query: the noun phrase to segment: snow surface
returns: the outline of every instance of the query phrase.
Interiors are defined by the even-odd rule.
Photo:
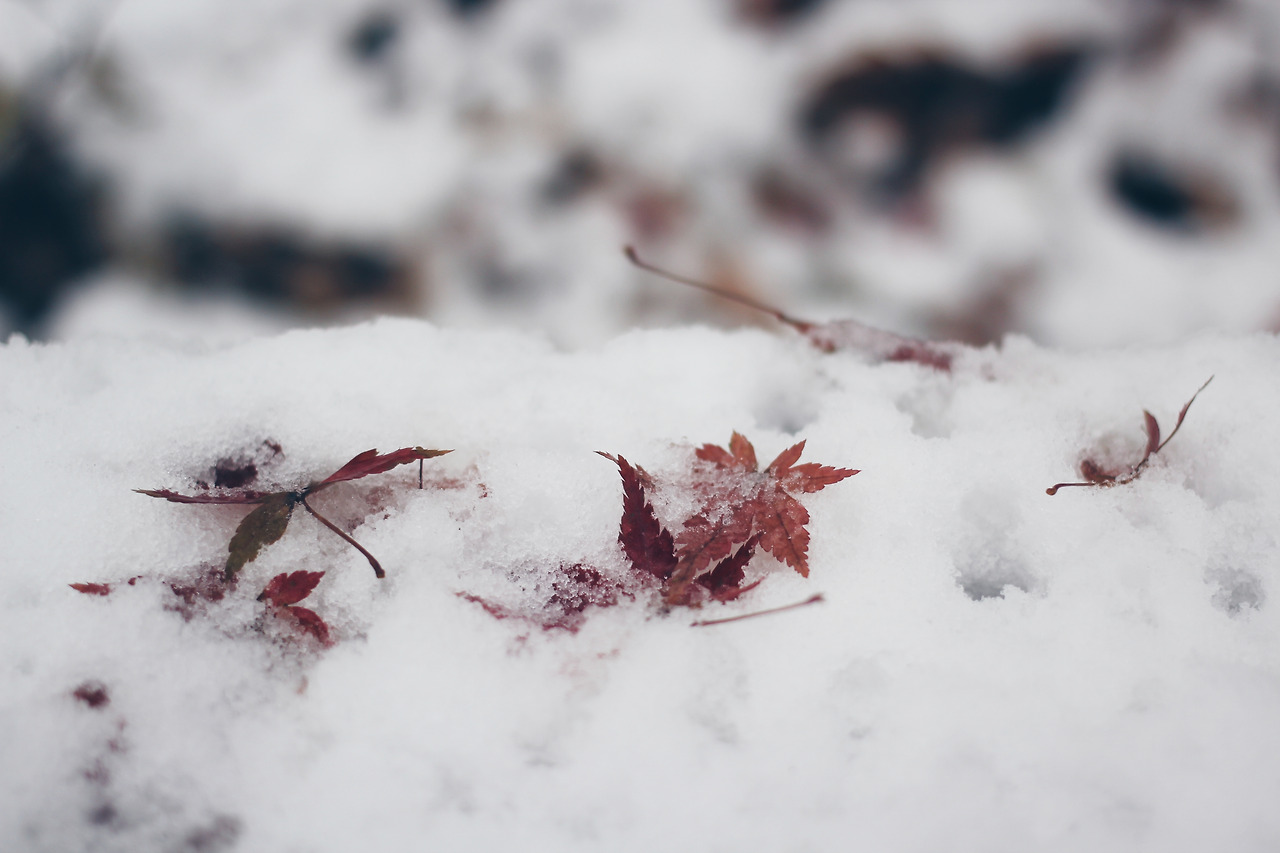
[[[1271,595],[1280,577],[1274,519],[1280,511],[1275,337],[1201,338],[1176,346],[1060,354],[1011,337],[1001,348],[963,351],[952,375],[909,364],[868,365],[852,354],[819,355],[795,335],[689,329],[637,331],[590,350],[567,352],[524,332],[449,331],[419,321],[384,320],[357,326],[215,342],[91,337],[45,345],[14,338],[0,350],[0,539],[6,543],[0,658],[0,848],[17,851],[685,850],[1272,851],[1280,844],[1280,622]],[[736,428],[767,458],[803,437],[806,459],[863,472],[811,496],[811,576],[806,580],[761,554],[751,568],[766,580],[735,603],[663,614],[649,596],[591,612],[577,634],[494,618],[459,592],[532,608],[560,563],[587,562],[620,577],[618,471],[591,451],[618,452],[656,472],[677,469],[693,444],[724,443]],[[167,583],[220,563],[243,508],[174,505],[133,493],[134,488],[190,489],[218,458],[253,450],[269,437],[286,452],[271,476],[289,484],[328,474],[360,450],[420,445],[455,449],[427,463],[427,490],[410,467],[338,487],[318,498],[388,569],[380,582],[360,556],[303,514],[250,565],[233,595],[182,615]],[[1213,374],[1178,435],[1133,485],[1045,494],[1093,447],[1140,457],[1144,407],[1168,430],[1186,398]],[[326,572],[308,603],[331,624],[336,644],[323,650],[268,622],[254,596],[274,574],[302,569]],[[826,603],[729,625],[691,627],[692,620],[793,603],[817,591]],[[105,687],[108,702],[95,708],[72,693],[84,684]],[[112,582],[108,597],[73,592],[71,582]]]
[[[729,0],[520,0],[469,18],[418,0],[0,0],[0,98],[29,94],[108,185],[114,259],[51,318],[50,342],[0,344],[0,573],[0,851],[660,851],[1274,851],[1280,848],[1280,624],[1272,597],[1280,579],[1277,339],[1265,330],[1280,316],[1276,4],[1001,0],[827,3],[784,27],[749,26]],[[617,452],[658,475],[679,470],[696,444],[725,443],[737,429],[767,458],[803,438],[806,460],[862,471],[812,496],[809,579],[759,554],[748,571],[764,583],[734,603],[665,613],[651,593],[588,611],[577,633],[537,627],[559,569],[579,563],[623,579],[618,470],[592,451]],[[948,151],[909,210],[887,218],[848,191],[848,176],[802,149],[796,115],[823,81],[860,60],[930,52],[991,69],[1052,44],[1099,47],[1064,114],[1014,151]],[[311,317],[260,314],[224,295],[187,294],[153,260],[166,218],[177,211],[229,230],[385,246],[411,268],[425,321],[383,319],[349,327],[284,331]],[[387,579],[304,512],[249,566],[228,598],[186,604],[173,590],[220,566],[244,508],[165,504],[132,489],[193,490],[218,460],[260,454],[267,439],[284,447],[262,476],[284,488],[309,483],[367,448],[453,448],[425,465],[428,489],[410,466],[326,491],[315,502],[382,560]],[[678,271],[733,284],[802,318],[850,317],[921,335],[989,309],[1000,346],[962,351],[953,373],[815,352],[787,330],[648,329],[716,311],[624,264],[623,243]],[[1231,215],[1192,230],[1161,229],[1124,211],[1107,190],[1108,168],[1129,148],[1208,180],[1226,196]],[[1169,432],[1183,403],[1212,374],[1179,434],[1132,485],[1044,494],[1092,452],[1136,462],[1145,446],[1144,408]],[[254,600],[272,576],[299,570],[325,572],[307,605],[330,624],[334,645],[322,649]],[[775,171],[830,214],[823,230],[780,227],[753,198],[754,180]],[[370,14],[391,14],[399,33],[381,59],[355,60],[348,41]],[[548,202],[546,188],[574,151],[589,155],[600,175],[568,201]],[[820,592],[825,603],[729,625],[691,623],[798,602]],[[1162,13],[1175,23],[1154,49],[1134,47]],[[874,122],[849,158],[877,153]],[[108,597],[76,593],[69,583],[111,583]],[[518,615],[499,620],[461,592]]]

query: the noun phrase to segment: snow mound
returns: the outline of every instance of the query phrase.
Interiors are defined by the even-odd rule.
[[[821,849],[1010,851],[1276,849],[1280,784],[1280,624],[1270,597],[1280,576],[1274,520],[1280,512],[1275,338],[1202,338],[1179,346],[1063,355],[1011,337],[999,348],[962,351],[949,372],[816,352],[797,337],[700,329],[633,332],[592,350],[565,352],[523,332],[453,332],[412,320],[199,345],[96,337],[38,346],[16,337],[0,350],[0,537],[9,545],[0,633],[0,846],[10,850],[816,850]],[[587,563],[621,574],[619,469],[591,451],[611,451],[656,471],[677,467],[693,445],[724,443],[736,429],[767,459],[804,438],[805,458],[862,472],[806,499],[812,539],[807,580],[761,553],[754,564],[764,583],[730,603],[667,611],[642,587],[609,608],[586,606],[578,631],[545,630],[525,618],[498,619],[466,594],[520,609],[543,602],[560,566]],[[305,513],[242,570],[236,588],[218,598],[190,590],[220,570],[244,507],[174,505],[133,493],[138,487],[192,491],[220,459],[253,458],[276,484],[306,484],[373,446],[454,449],[424,463],[424,489],[412,465],[332,488],[314,502],[382,561],[387,578]],[[1169,431],[1182,404],[1212,374],[1180,432],[1132,484],[1044,493],[1100,447],[1136,463],[1145,447],[1144,408]],[[275,575],[303,570],[325,575],[304,604],[329,624],[329,648],[273,619],[256,596]],[[739,623],[694,628],[691,622],[789,604],[819,591],[826,603]],[[79,594],[70,583],[111,584],[110,595]],[[284,449],[268,461],[264,440]]]

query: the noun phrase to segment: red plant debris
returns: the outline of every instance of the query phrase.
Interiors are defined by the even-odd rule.
[[[944,372],[950,372],[957,345],[931,342],[899,335],[852,319],[837,320],[819,323],[799,319],[742,294],[670,272],[641,259],[633,246],[626,246],[623,251],[630,262],[639,268],[671,281],[698,289],[768,314],[803,335],[811,345],[824,352],[851,351],[861,353],[876,361],[913,362]]]
[[[238,525],[229,544],[224,573],[227,580],[231,581],[242,567],[256,558],[262,549],[280,539],[286,530],[296,506],[300,505],[322,524],[366,557],[378,578],[385,578],[385,572],[374,556],[345,532],[315,509],[307,499],[336,483],[349,481],[388,471],[400,465],[446,454],[450,450],[430,450],[420,447],[411,447],[380,455],[373,449],[359,454],[328,477],[302,488],[282,491],[266,491],[244,488],[225,489],[193,495],[185,495],[168,490],[134,490],[140,493],[178,503],[257,505]],[[279,445],[271,445],[279,453]]]
[[[1192,396],[1184,405],[1178,415],[1173,430],[1162,441],[1159,423],[1149,411],[1144,410],[1144,427],[1147,437],[1144,455],[1136,464],[1121,469],[1107,468],[1092,458],[1086,458],[1079,463],[1083,482],[1058,483],[1045,490],[1048,495],[1055,495],[1059,489],[1070,487],[1108,487],[1130,483],[1138,479],[1149,464],[1150,460],[1162,450],[1176,434],[1183,423],[1190,407],[1197,397],[1212,380],[1212,375]]]
[[[536,609],[520,609],[508,606],[469,592],[455,593],[459,598],[478,605],[497,620],[512,619],[533,624],[545,631],[560,630],[575,634],[586,621],[586,613],[589,607],[608,607],[617,604],[621,596],[632,595],[619,583],[611,579],[597,568],[581,563],[563,563],[551,573],[550,592]]]
[[[273,578],[258,597],[259,601],[265,602],[275,617],[291,623],[301,633],[312,637],[325,647],[332,645],[329,626],[314,610],[296,605],[312,592],[323,576],[324,572],[297,571],[292,573],[282,573]]]
[[[679,535],[673,537],[657,517],[645,491],[653,486],[652,478],[620,456],[600,453],[617,464],[623,483],[623,511],[618,540],[633,572],[659,580],[664,602],[669,605],[694,605],[706,595],[717,601],[730,601],[756,585],[743,586],[746,568],[758,546],[803,575],[808,577],[809,514],[794,494],[815,492],[857,474],[857,470],[825,466],[815,463],[797,464],[806,442],[802,441],[785,450],[761,471],[751,442],[735,431],[727,448],[707,443],[696,450],[691,489],[698,501],[699,511],[681,522]]]
[[[92,680],[81,683],[72,693],[72,696],[92,709],[96,710],[106,707],[110,701],[109,689],[100,681]]]
[[[73,589],[84,594],[103,596],[107,596],[111,593],[112,589],[109,584],[97,583],[73,583],[68,585]]]

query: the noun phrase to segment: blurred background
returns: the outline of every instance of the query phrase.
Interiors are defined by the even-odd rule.
[[[849,316],[902,333],[987,344],[1015,331],[1048,345],[1074,348],[1174,341],[1202,330],[1251,331],[1280,329],[1280,3],[1266,0],[160,0],[0,0],[0,333],[55,340],[104,333],[212,339],[396,313],[461,328],[498,326],[542,330],[562,347],[588,346],[628,329],[700,322],[732,327],[772,320],[635,270],[619,251],[630,242],[649,260],[815,320]]]

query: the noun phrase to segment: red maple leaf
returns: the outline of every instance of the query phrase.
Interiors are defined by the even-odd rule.
[[[798,462],[804,448],[803,441],[783,451],[761,472],[753,444],[735,431],[727,448],[707,443],[694,452],[702,467],[695,467],[692,489],[700,500],[700,510],[685,521],[675,539],[659,521],[644,493],[652,478],[623,458],[601,453],[616,463],[622,476],[624,496],[619,541],[633,570],[661,581],[664,601],[670,605],[692,605],[708,592],[714,600],[728,601],[755,585],[743,587],[746,566],[758,546],[808,577],[808,512],[792,493],[811,493],[858,473],[854,470]]]
[[[808,577],[808,512],[792,494],[814,492],[852,476],[859,471],[810,463],[796,466],[806,443],[802,441],[781,452],[763,471],[759,470],[754,448],[746,438],[735,432],[727,449],[711,444],[704,445],[696,451],[697,458],[713,465],[712,475],[700,483],[707,496],[702,510],[687,523],[677,540],[677,552],[683,572],[690,578],[713,561],[726,557],[734,546],[757,534],[760,547]]]
[[[243,566],[255,559],[261,549],[281,538],[286,530],[295,506],[300,505],[321,523],[366,557],[378,578],[383,578],[385,573],[376,558],[348,534],[321,514],[308,502],[308,498],[334,484],[388,471],[400,465],[446,454],[450,450],[430,450],[420,447],[411,447],[380,455],[373,449],[360,453],[327,478],[301,488],[271,492],[245,489],[227,489],[186,496],[169,490],[134,490],[140,493],[178,503],[199,504],[250,504],[259,506],[243,519],[230,541],[224,573],[229,582]],[[276,452],[280,452],[278,445],[272,445]]]

